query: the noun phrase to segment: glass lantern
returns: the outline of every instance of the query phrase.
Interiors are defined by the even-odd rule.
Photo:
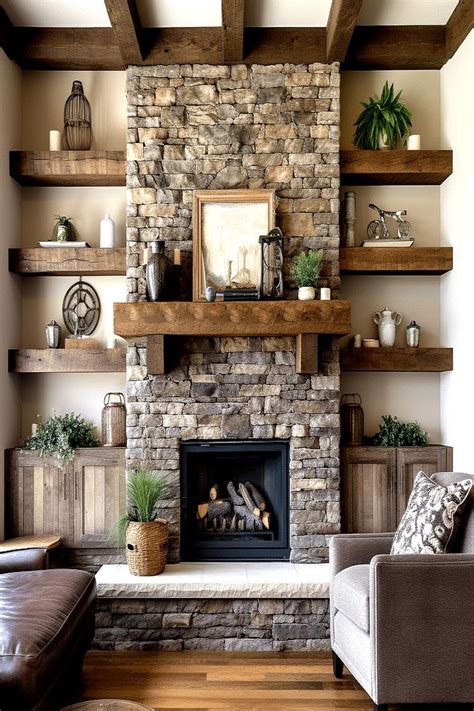
[[[260,291],[260,298],[266,300],[284,299],[283,286],[283,233],[278,227],[271,230],[267,235],[259,236],[259,242],[261,246],[261,268]]]

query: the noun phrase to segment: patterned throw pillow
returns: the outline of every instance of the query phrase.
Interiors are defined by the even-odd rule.
[[[415,553],[430,554],[439,554],[444,553],[453,531],[455,514],[466,500],[473,483],[469,478],[445,487],[438,484],[428,477],[424,472],[420,471],[415,478],[413,489],[408,502],[407,508],[396,532],[390,554],[411,554]]]

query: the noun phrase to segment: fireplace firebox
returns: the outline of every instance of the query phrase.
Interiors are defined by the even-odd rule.
[[[181,557],[183,561],[216,560],[284,560],[289,558],[289,443],[281,440],[254,441],[191,441],[181,443]]]

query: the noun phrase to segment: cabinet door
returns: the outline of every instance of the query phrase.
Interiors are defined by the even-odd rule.
[[[59,534],[63,544],[70,544],[72,540],[71,481],[72,470],[71,465],[61,466],[54,460],[44,458],[33,452],[12,451],[7,458],[6,477],[6,531],[8,537],[30,535]]]
[[[77,451],[74,464],[74,543],[75,547],[96,548],[114,548],[116,545],[112,534],[115,523],[125,512],[126,499],[125,490],[125,479],[124,448],[105,448],[100,451],[96,449],[90,452],[86,449]]]
[[[342,452],[342,498],[343,532],[382,532],[394,530],[395,522],[395,450],[375,447],[347,447]]]
[[[429,476],[437,472],[446,471],[452,471],[452,452],[451,448],[440,446],[430,446],[426,447],[411,447],[401,448],[397,450],[397,526],[405,510],[412,490],[415,477],[418,472],[422,470]]]

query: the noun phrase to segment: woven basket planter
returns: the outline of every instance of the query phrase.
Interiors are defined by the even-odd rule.
[[[167,521],[162,518],[151,522],[130,522],[127,527],[126,536],[126,554],[128,567],[132,575],[141,576],[149,576],[161,574],[164,570],[167,558],[169,533]]]

